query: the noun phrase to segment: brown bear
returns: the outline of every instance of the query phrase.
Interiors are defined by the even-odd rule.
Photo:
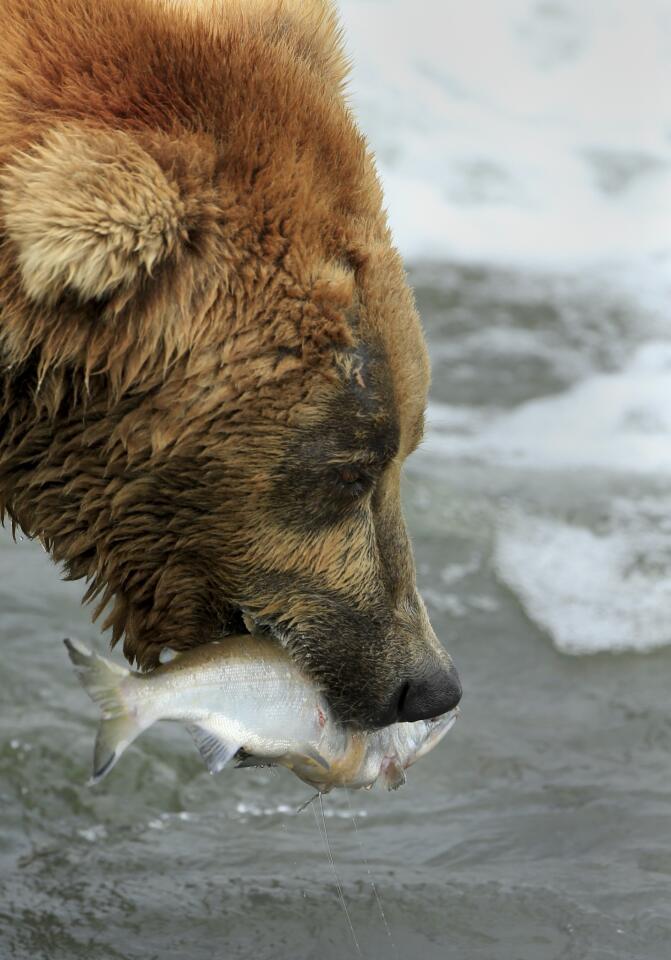
[[[342,93],[347,66],[330,0],[0,0],[0,514],[41,542],[70,578],[87,578],[87,595],[130,661],[151,669],[164,647],[180,650],[245,630],[268,631],[323,686],[339,718],[364,728],[433,716],[456,706],[462,691],[451,660],[436,639],[416,588],[413,558],[401,511],[399,486],[402,464],[421,439],[430,368],[421,328],[398,254],[392,246],[373,160]]]

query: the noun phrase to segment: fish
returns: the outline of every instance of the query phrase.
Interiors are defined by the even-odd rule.
[[[379,780],[392,790],[406,782],[406,769],[436,746],[452,727],[458,715],[458,708],[433,719],[398,723],[372,731],[357,730],[336,720],[319,686],[312,681],[279,645],[262,636],[239,635],[191,648],[146,674],[130,670],[90,650],[76,640],[63,641],[80,682],[102,713],[95,742],[92,775],[88,784],[97,784],[108,774],[135,739],[160,719],[184,723],[210,772],[216,775],[233,760],[236,767],[283,765],[320,794],[339,787],[369,789]]]

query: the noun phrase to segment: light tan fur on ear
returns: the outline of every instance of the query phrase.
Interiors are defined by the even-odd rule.
[[[103,298],[119,288],[130,286],[142,271],[151,274],[153,268],[172,254],[185,233],[183,204],[175,186],[170,183],[154,159],[126,133],[64,125],[49,132],[39,145],[15,159],[6,169],[0,182],[0,200],[7,235],[16,246],[23,283],[28,295],[37,300],[53,301],[69,289],[84,299]]]

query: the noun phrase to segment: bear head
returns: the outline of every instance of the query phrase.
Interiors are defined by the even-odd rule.
[[[88,578],[88,595],[130,660],[151,669],[165,647],[179,650],[245,630],[271,633],[324,689],[340,719],[365,728],[436,715],[455,706],[462,692],[451,660],[436,638],[417,590],[413,558],[401,511],[400,480],[403,463],[421,440],[430,371],[422,331],[399,256],[393,248],[372,159],[342,94],[345,63],[332,6],[320,0],[178,5],[147,0],[7,0],[14,13],[0,47],[0,201],[4,242],[0,250],[0,510],[42,542],[71,578]]]

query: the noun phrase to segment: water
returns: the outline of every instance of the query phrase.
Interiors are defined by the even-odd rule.
[[[668,391],[641,391],[639,415],[631,420],[629,384],[645,369],[667,377],[668,346],[660,341],[659,317],[612,290],[604,299],[588,280],[489,268],[425,265],[412,272],[437,368],[428,440],[409,465],[404,493],[423,587],[435,626],[456,657],[466,689],[462,718],[445,742],[411,771],[407,785],[395,793],[334,793],[324,801],[329,840],[353,926],[364,957],[416,956],[478,960],[666,960],[671,929],[671,790],[669,786],[671,630],[668,434]],[[189,960],[224,958],[339,958],[357,956],[340,903],[336,881],[311,809],[294,814],[310,792],[285,771],[228,771],[210,778],[185,732],[168,724],[141,737],[102,786],[86,789],[96,714],[70,670],[60,638],[71,633],[101,649],[101,639],[79,606],[80,586],[61,583],[38,544],[11,541],[7,531],[0,542],[0,803],[0,954],[2,958]],[[656,438],[659,456],[636,454],[629,464],[621,453],[627,440]],[[576,437],[576,452],[566,453],[564,429]],[[392,936],[385,928],[370,877],[375,884]]]
[[[61,583],[39,546],[0,535],[0,958],[66,960],[341,959],[357,955],[337,893],[340,884],[363,957],[445,960],[667,960],[671,933],[671,820],[669,678],[671,667],[671,342],[669,323],[671,176],[669,117],[671,6],[667,0],[473,0],[342,0],[349,46],[356,62],[351,96],[379,158],[396,239],[410,260],[435,367],[427,440],[408,466],[404,495],[423,589],[436,627],[458,662],[465,688],[462,720],[398,791],[330,795],[324,805],[337,882],[310,807],[295,815],[310,792],[285,771],[228,771],[210,778],[185,732],[168,724],[141,737],[103,785],[86,789],[96,713],[74,678],[59,640],[70,633],[101,650],[104,643],[79,606],[81,586]]]
[[[662,255],[668,268],[671,203],[671,143],[669,139],[671,60],[671,2],[660,0],[470,0],[340,0],[353,64],[352,101],[378,155],[394,232],[406,256],[534,263],[617,261],[657,266]]]

